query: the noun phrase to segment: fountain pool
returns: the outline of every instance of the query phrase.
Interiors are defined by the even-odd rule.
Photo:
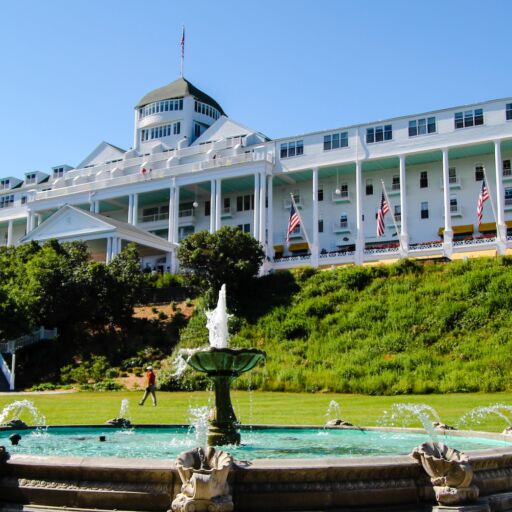
[[[421,429],[416,431],[368,429],[357,429],[273,427],[244,427],[243,431],[243,444],[225,447],[237,460],[274,459],[306,459],[328,457],[351,457],[407,455],[417,446],[429,439]],[[183,451],[203,444],[188,426],[143,428],[113,429],[105,427],[51,427],[45,430],[19,431],[22,439],[17,446],[9,446],[9,453],[54,456],[75,456],[168,459],[174,459]],[[502,436],[490,437],[445,434],[438,436],[440,441],[461,451],[506,447],[512,447]],[[0,432],[0,444],[10,445],[8,438],[14,431]],[[106,442],[99,442],[99,436],[106,436]]]

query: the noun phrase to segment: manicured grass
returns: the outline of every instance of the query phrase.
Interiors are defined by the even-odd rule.
[[[288,424],[323,425],[326,420],[326,412],[331,399],[340,404],[342,418],[356,425],[371,426],[382,424],[384,414],[394,403],[424,403],[435,408],[443,421],[449,424],[456,424],[462,415],[476,407],[493,405],[497,403],[512,405],[512,393],[465,394],[390,396],[371,396],[344,394],[306,394],[232,391],[232,399],[238,419],[244,424]],[[208,392],[158,392],[158,407],[153,407],[149,399],[143,408],[137,405],[142,392],[81,392],[79,393],[23,395],[14,394],[0,395],[0,410],[12,401],[26,399],[32,401],[50,425],[69,424],[100,424],[111,418],[118,416],[122,398],[129,401],[132,422],[140,424],[161,423],[189,423],[189,408],[206,406],[212,398]],[[504,420],[492,413],[483,423],[465,426],[477,430],[500,432],[506,427]],[[420,421],[412,421],[405,426],[421,426]],[[23,414],[20,418],[30,422],[30,417]]]

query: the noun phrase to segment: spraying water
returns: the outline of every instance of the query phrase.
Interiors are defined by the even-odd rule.
[[[218,348],[227,348],[229,335],[228,330],[228,319],[230,315],[227,314],[226,303],[226,285],[223,284],[219,293],[217,307],[212,311],[206,311],[207,321],[207,326],[209,333],[209,342],[211,347]]]
[[[331,400],[328,406],[327,410],[325,414],[326,418],[327,421],[332,420],[340,419],[341,417],[341,408],[339,404],[339,403],[334,400]]]
[[[9,417],[11,421],[13,420],[20,420],[21,413],[25,410],[29,412],[31,416],[33,425],[39,427],[46,427],[46,420],[44,415],[42,415],[32,402],[28,400],[22,400],[13,402],[4,407],[0,414],[0,425],[5,424]]]
[[[193,430],[195,437],[195,441],[197,446],[205,446],[207,443],[207,437],[209,425],[209,417],[211,409],[210,406],[201,406],[197,407],[189,407],[189,423],[191,427],[189,431]]]
[[[464,414],[458,421],[457,425],[463,426],[475,424],[477,425],[483,422],[485,418],[491,414],[497,415],[499,417],[506,423],[506,428],[512,425],[511,417],[512,413],[512,406],[501,404],[496,404],[494,405],[477,407]]]
[[[129,400],[127,399],[122,399],[120,408],[119,417],[119,418],[124,419],[131,421],[131,414],[129,408]]]
[[[399,421],[401,426],[405,426],[413,419],[419,420],[427,433],[432,440],[436,441],[437,437],[435,430],[435,424],[441,424],[441,420],[436,410],[432,407],[425,404],[403,403],[399,404],[393,404],[390,412],[385,411],[383,423],[388,426],[396,426]]]

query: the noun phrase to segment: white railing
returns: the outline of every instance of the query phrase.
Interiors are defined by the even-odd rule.
[[[469,246],[479,245],[484,244],[495,243],[496,241],[496,236],[491,236],[487,237],[484,237],[472,238],[454,241],[453,244],[454,247]]]
[[[422,242],[409,245],[409,252],[419,251],[431,249],[440,249],[444,246],[443,245],[441,241],[433,241],[429,242]]]
[[[13,388],[13,377],[10,369],[2,355],[0,353],[0,370],[4,376],[9,385],[9,389],[12,390]]]
[[[179,215],[178,213],[179,218],[194,218],[194,210],[193,208],[191,209],[187,209],[179,210]]]
[[[153,222],[165,220],[168,220],[170,214],[166,213],[156,213],[158,214],[144,215],[139,218],[139,222],[144,223],[149,222]]]
[[[350,232],[351,230],[351,226],[347,219],[347,221],[341,221],[341,220],[334,223],[333,224],[332,231],[335,233],[346,232]]]
[[[512,198],[505,198],[505,206],[509,206],[512,205]]]
[[[233,211],[231,207],[230,206],[228,207],[223,207],[221,213],[222,216],[231,216]]]
[[[319,258],[322,259],[334,258],[345,257],[352,257],[355,255],[355,251],[333,251],[325,253],[320,253]]]
[[[303,261],[310,260],[311,256],[309,254],[307,255],[293,256],[289,256],[278,258],[274,258],[274,262],[277,263],[283,263],[290,262]]]
[[[400,183],[392,183],[391,190],[394,191],[400,191]]]
[[[453,188],[460,188],[461,186],[461,181],[459,177],[455,177],[451,176],[448,181],[449,181],[449,186]],[[443,190],[444,186],[444,180],[441,179],[441,187]]]
[[[399,251],[399,246],[393,247],[386,247],[370,249],[365,249],[364,252],[365,255],[381,254],[396,253]]]
[[[66,186],[52,190],[37,192],[34,196],[33,201],[41,200],[81,193],[86,192],[91,192],[111,187],[157,179],[194,172],[217,167],[223,167],[247,163],[257,161],[264,161],[272,163],[272,155],[268,154],[253,152],[220,158],[213,160],[207,160],[157,169],[153,169],[152,172],[141,176],[139,166],[144,162],[152,163],[156,161],[168,160],[170,154],[165,154],[165,157],[160,157],[156,160],[154,155],[146,157],[139,157],[123,162],[125,176],[115,177],[108,177],[82,184]],[[138,160],[135,168],[129,169],[135,164],[129,163],[132,160]],[[104,166],[99,166],[94,168],[95,170],[94,174],[97,174],[99,168]],[[112,167],[112,163],[107,165]]]
[[[54,339],[57,335],[57,329],[45,329],[44,327],[40,327],[40,328],[36,330],[30,335],[25,335],[13,340],[10,340],[6,342],[0,343],[0,352],[7,353],[14,353],[19,349],[32,344],[41,340],[49,340]]]
[[[350,200],[350,194],[348,190],[343,190],[337,189],[339,193],[338,194],[336,190],[332,192],[332,200],[333,202],[344,201]]]

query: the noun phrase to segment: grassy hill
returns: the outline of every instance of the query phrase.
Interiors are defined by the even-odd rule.
[[[246,320],[234,319],[233,328],[238,333],[231,338],[231,346],[253,346],[267,351],[267,364],[237,381],[237,387],[276,391],[324,391],[376,394],[438,393],[512,390],[512,258],[474,260],[444,264],[422,264],[406,260],[391,266],[342,268],[326,271],[315,271],[309,268],[300,269],[293,274],[277,274],[261,280],[248,294],[247,303],[242,306],[247,311]],[[204,315],[199,312],[182,332],[180,346],[205,345]]]

